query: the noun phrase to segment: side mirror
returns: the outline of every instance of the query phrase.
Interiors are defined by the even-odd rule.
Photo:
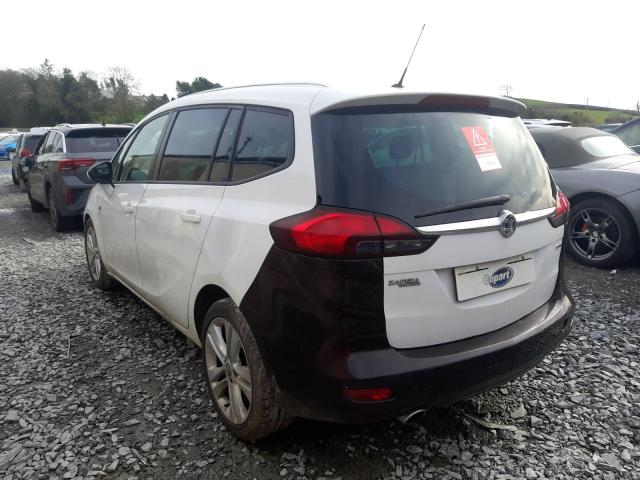
[[[103,162],[94,165],[86,172],[91,180],[98,184],[108,184],[113,185],[113,180],[111,166],[110,162]]]

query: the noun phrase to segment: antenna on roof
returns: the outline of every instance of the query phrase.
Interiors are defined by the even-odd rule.
[[[392,88],[404,88],[403,85],[403,81],[406,74],[411,61],[419,42],[422,34],[426,25],[427,24],[423,24],[422,28],[419,35],[406,66],[398,83],[392,85]]]

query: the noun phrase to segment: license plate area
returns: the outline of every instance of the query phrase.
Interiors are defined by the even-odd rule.
[[[530,283],[535,280],[535,274],[533,254],[529,253],[502,260],[473,265],[464,266],[455,268],[455,280],[458,302],[490,294],[499,291]]]

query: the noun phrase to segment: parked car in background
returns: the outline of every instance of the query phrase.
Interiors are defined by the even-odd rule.
[[[607,132],[611,132],[623,124],[621,123],[610,123],[606,124],[602,124],[595,127],[596,128],[603,131]]]
[[[131,129],[129,125],[69,124],[62,124],[51,128],[39,143],[33,156],[26,157],[23,161],[29,168],[25,178],[30,205],[33,211],[40,211],[48,209],[50,221],[53,228],[58,231],[65,229],[70,219],[82,215],[88,195],[93,183],[86,173],[89,167],[98,162],[109,161]]]
[[[33,154],[38,143],[43,136],[43,134],[23,133],[18,136],[14,153],[15,153],[12,159],[12,180],[15,185],[20,185],[23,190],[26,191],[26,187],[24,181],[24,173],[22,169],[21,160]]]
[[[640,158],[616,136],[596,129],[583,127],[573,127],[565,129],[537,129],[530,132],[548,163],[555,181],[571,202],[572,207],[567,229],[567,242],[569,250],[578,261],[586,265],[607,268],[618,265],[628,260],[637,252],[640,232]]]
[[[571,126],[571,122],[562,120],[554,119],[529,119],[525,118],[521,121],[530,129],[544,127],[567,127]]]
[[[319,85],[290,84],[221,89],[185,96],[154,111],[137,126],[111,161],[92,167],[89,175],[100,184],[92,189],[84,214],[86,256],[91,277],[97,288],[108,289],[114,279],[120,281],[202,348],[203,373],[215,409],[229,430],[243,440],[256,440],[283,428],[296,416],[332,421],[359,422],[416,413],[424,406],[450,402],[502,384],[534,366],[570,332],[573,302],[565,291],[561,246],[569,205],[549,176],[546,164],[518,117],[526,108],[519,102],[501,98],[388,91],[356,94]]]
[[[10,134],[4,136],[0,138],[0,159],[7,159],[11,160],[15,154],[16,142],[19,134]]]
[[[640,153],[640,117],[629,121],[611,132],[619,137],[630,147],[637,153]]]

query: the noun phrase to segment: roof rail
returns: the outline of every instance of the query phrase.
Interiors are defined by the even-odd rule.
[[[226,87],[222,87],[196,92],[192,93],[179,98],[182,98],[189,95],[194,95],[216,91],[225,90],[258,87],[283,86],[309,86],[328,87],[328,85],[320,83],[312,82],[276,82],[274,83],[263,83],[242,85]]]

